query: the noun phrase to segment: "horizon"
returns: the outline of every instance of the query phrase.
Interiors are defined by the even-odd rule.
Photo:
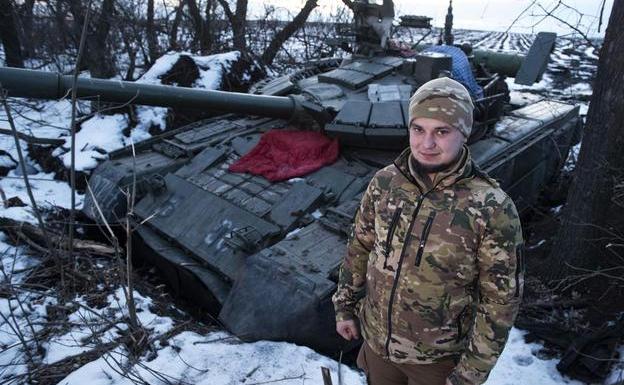
[[[533,34],[542,31],[556,32],[560,36],[581,36],[573,28],[555,19],[564,20],[578,28],[582,33],[592,38],[604,38],[614,0],[602,0],[596,4],[596,0],[552,0],[536,1],[529,9],[526,0],[490,0],[486,1],[468,0],[454,0],[453,5],[453,28],[471,30],[504,31]],[[420,15],[432,17],[432,27],[443,27],[449,1],[434,2],[421,0],[395,0],[395,10],[396,18],[403,15]],[[304,4],[305,0],[249,0],[248,18],[261,18],[267,5],[275,8],[276,17],[287,19],[292,18]],[[341,1],[319,0],[319,5],[307,21],[313,21],[325,18],[336,13],[339,8],[344,6]],[[598,32],[600,9],[603,1],[605,4],[601,28]],[[554,17],[544,17],[545,10],[553,10]]]

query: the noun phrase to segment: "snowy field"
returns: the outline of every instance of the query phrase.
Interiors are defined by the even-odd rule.
[[[128,335],[126,298],[121,287],[97,286],[101,296],[98,301],[79,295],[58,304],[56,293],[34,290],[26,278],[41,260],[36,254],[9,244],[6,235],[0,234],[3,282],[1,286],[0,309],[0,384],[25,384],[38,368],[73,361],[73,367],[58,384],[117,385],[139,383],[158,384],[255,385],[271,383],[285,384],[322,384],[321,367],[330,369],[334,384],[365,384],[365,379],[360,372],[306,348],[287,343],[267,342],[245,343],[224,331],[193,331],[174,318],[155,310],[156,299],[136,291],[137,316],[148,332],[144,339],[149,348],[136,360],[118,341]],[[594,49],[578,41],[560,39],[542,82],[530,87],[519,87],[509,80],[513,103],[524,104],[545,96],[580,103],[585,114],[598,59]],[[128,133],[128,118],[126,114],[94,116],[85,121],[77,137],[77,169],[88,174],[111,151],[150,137],[149,127],[165,128],[165,109],[138,107],[136,126]],[[522,330],[513,329],[505,350],[487,382],[488,385],[537,385],[582,384],[562,377],[555,367],[558,361],[544,358],[539,354],[542,345],[525,343]],[[65,165],[69,165],[69,138],[70,104],[64,100],[28,104],[11,100],[18,131],[38,137],[66,140],[66,144],[57,148],[52,155]],[[26,205],[0,209],[0,216],[35,223],[23,181],[16,166],[17,155],[13,138],[0,135],[0,165],[11,170],[0,181],[0,186],[7,198],[16,197]],[[54,179],[54,173],[47,173],[35,162],[29,161],[34,196],[40,208],[70,207],[70,189],[67,183]],[[525,52],[531,44],[531,36],[496,32],[457,31],[456,41],[471,41],[478,48]],[[201,75],[196,88],[219,89],[222,75],[237,57],[237,52],[197,58]],[[139,81],[148,83],[157,82],[157,76],[167,71],[177,59],[177,54],[169,54],[161,58]],[[51,311],[66,311],[68,323],[55,329],[46,324]],[[24,353],[23,347],[34,342],[38,345],[42,359]],[[607,384],[621,380],[621,369],[613,372]],[[86,362],[71,359],[94,351]],[[1,113],[0,122],[5,125],[7,116]],[[77,195],[78,207],[85,197]],[[28,156],[27,144],[22,142],[22,146]]]

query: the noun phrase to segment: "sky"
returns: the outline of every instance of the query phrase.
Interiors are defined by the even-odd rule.
[[[555,8],[553,15],[576,26],[588,36],[603,36],[614,0],[460,0],[453,0],[454,28],[504,31],[519,17],[510,30],[514,32],[536,33],[542,31],[548,31],[555,32],[561,35],[567,35],[573,32],[571,28],[552,17],[543,18],[546,12]],[[448,0],[395,0],[395,12],[398,16],[407,14],[428,16],[433,18],[432,24],[436,27],[443,27],[448,5]],[[250,16],[258,15],[263,10],[265,5],[271,5],[282,11],[297,12],[305,2],[304,0],[250,0]],[[319,0],[319,7],[316,14],[330,15],[342,3],[338,0]],[[598,32],[598,21],[602,2],[605,1],[605,8],[601,30]]]

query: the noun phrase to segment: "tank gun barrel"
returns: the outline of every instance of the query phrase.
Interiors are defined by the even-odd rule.
[[[118,80],[108,80],[78,77],[77,82],[77,96],[83,98],[93,98],[98,101],[118,103],[127,103],[153,106],[190,108],[223,112],[241,113],[260,116],[289,119],[303,111],[302,103],[296,97],[289,97],[258,95],[212,90],[204,90],[162,85],[144,84]],[[0,85],[8,92],[8,96],[44,99],[60,99],[70,94],[73,82],[73,76],[50,72],[0,67]]]

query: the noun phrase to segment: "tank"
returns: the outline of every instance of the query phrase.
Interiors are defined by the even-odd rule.
[[[408,144],[408,100],[417,87],[430,79],[454,74],[455,58],[417,44],[405,53],[390,42],[383,21],[393,15],[386,0],[383,5],[355,2],[354,37],[348,42],[353,52],[349,59],[327,59],[312,63],[298,72],[257,83],[249,94],[199,90],[178,87],[137,84],[129,82],[78,78],[78,96],[97,97],[100,101],[216,110],[220,115],[167,132],[113,153],[92,172],[83,210],[93,221],[113,223],[127,215],[126,198],[121,191],[136,180],[137,202],[131,219],[137,224],[134,251],[159,268],[175,292],[215,315],[226,328],[244,340],[264,339],[295,342],[329,353],[349,346],[335,333],[332,299],[351,224],[363,192],[374,173],[391,162]],[[474,94],[475,124],[469,143],[475,164],[498,180],[522,211],[535,202],[542,187],[558,173],[572,144],[578,142],[581,123],[577,106],[546,99],[513,110],[504,76],[516,77],[516,82],[528,84],[538,81],[545,68],[556,36],[540,32],[526,56],[496,54],[462,48],[479,91]],[[262,135],[270,130],[287,128],[319,131],[341,143],[339,160],[299,178],[272,183],[262,176],[229,172],[229,167],[258,143]],[[38,98],[62,98],[71,90],[72,77],[36,71],[1,68],[0,81],[10,96]],[[430,19],[417,16],[402,17],[404,26],[426,27]]]

